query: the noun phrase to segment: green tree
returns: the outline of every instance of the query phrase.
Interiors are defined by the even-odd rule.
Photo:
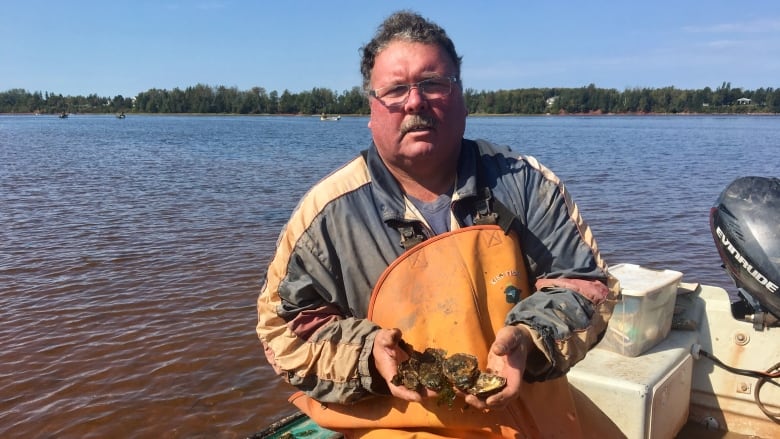
[[[297,104],[296,99],[289,91],[290,90],[285,89],[279,99],[278,104],[278,108],[277,112],[284,114],[294,114],[298,113],[298,108]]]

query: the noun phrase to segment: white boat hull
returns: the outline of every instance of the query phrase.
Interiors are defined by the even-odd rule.
[[[665,339],[648,351],[636,357],[628,357],[597,347],[568,373],[570,384],[584,396],[586,409],[589,402],[601,412],[602,419],[582,415],[586,432],[598,432],[591,437],[603,437],[605,430],[626,438],[675,438],[688,423],[700,425],[711,431],[718,430],[751,437],[768,438],[780,437],[780,426],[761,411],[753,396],[757,379],[728,372],[715,365],[711,360],[695,353],[700,349],[710,353],[727,365],[741,369],[765,371],[780,361],[780,327],[757,332],[750,323],[732,318],[728,294],[722,288],[685,284],[690,290],[677,295],[675,321],[695,322],[696,329],[673,329]],[[767,384],[761,390],[760,399],[767,409],[776,413],[780,410],[780,388]]]

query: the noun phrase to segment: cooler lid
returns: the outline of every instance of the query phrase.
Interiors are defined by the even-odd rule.
[[[635,264],[621,263],[609,267],[609,272],[619,280],[623,294],[631,296],[644,296],[658,293],[665,287],[678,284],[684,274],[680,272],[666,269],[660,270],[643,267]]]

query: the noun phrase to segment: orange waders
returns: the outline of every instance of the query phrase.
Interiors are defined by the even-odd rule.
[[[429,347],[445,349],[449,354],[469,353],[478,357],[482,371],[486,366],[486,358],[497,331],[504,326],[504,319],[514,304],[507,299],[511,293],[521,292],[514,301],[527,297],[531,292],[521,248],[514,232],[507,234],[497,225],[483,225],[463,228],[434,237],[414,247],[402,255],[387,268],[378,282],[372,295],[368,318],[384,328],[400,328],[405,341],[419,351]],[[499,437],[572,439],[582,437],[568,381],[563,377],[538,383],[523,383],[520,398],[505,409],[494,409],[485,413],[466,405],[461,396],[450,406],[438,403],[434,397],[420,403],[410,402],[390,396],[367,398],[351,405],[321,404],[299,392],[290,400],[323,427],[342,432],[348,437],[480,438]]]

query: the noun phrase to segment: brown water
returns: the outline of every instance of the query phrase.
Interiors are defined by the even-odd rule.
[[[286,400],[292,389],[278,381],[267,366],[255,334],[255,300],[278,233],[298,199],[312,183],[368,145],[365,117],[325,123],[315,118],[209,117],[129,117],[125,119],[76,115],[71,118],[0,116],[0,437],[70,438],[105,437],[171,438],[188,437],[229,438],[247,436],[293,410]],[[730,281],[721,271],[707,225],[707,210],[726,184],[739,175],[769,175],[776,170],[780,121],[776,118],[473,118],[467,134],[514,145],[516,150],[533,153],[565,179],[595,231],[607,260],[678,269],[698,280],[730,287]]]

